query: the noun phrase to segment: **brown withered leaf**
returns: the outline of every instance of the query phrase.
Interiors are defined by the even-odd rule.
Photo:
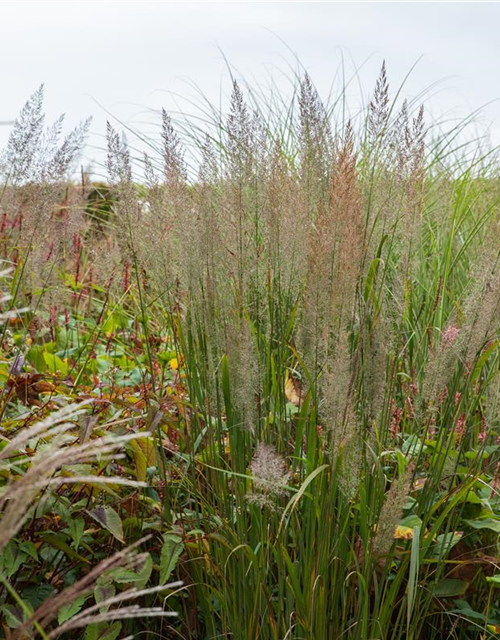
[[[40,406],[40,393],[53,392],[56,390],[56,386],[47,380],[45,375],[41,374],[22,374],[15,376],[11,376],[6,385],[7,390],[12,391],[21,402],[26,405],[35,405]]]

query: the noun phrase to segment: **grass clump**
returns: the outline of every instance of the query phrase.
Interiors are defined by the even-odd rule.
[[[498,535],[500,530],[499,477],[499,192],[494,153],[473,159],[455,142],[460,128],[437,136],[420,105],[392,99],[384,65],[366,114],[350,122],[337,113],[339,104],[324,104],[306,75],[284,111],[251,96],[250,107],[235,81],[227,115],[212,109],[206,132],[192,119],[181,132],[166,112],[161,113],[161,155],[137,162],[115,128],[107,127],[109,184],[69,183],[65,175],[82,143],[85,124],[57,149],[41,139],[41,92],[31,98],[18,121],[3,163],[0,252],[10,271],[1,273],[3,299],[0,478],[1,533],[0,600],[4,637],[164,638],[381,639],[495,638],[500,630]],[[53,149],[31,165],[33,147]],[[199,159],[196,167],[187,165],[188,152]]]

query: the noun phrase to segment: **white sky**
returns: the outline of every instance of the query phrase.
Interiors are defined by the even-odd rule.
[[[319,89],[327,92],[343,55],[348,73],[357,67],[364,92],[369,94],[385,57],[391,86],[396,88],[414,63],[423,56],[410,77],[405,92],[411,97],[436,82],[442,81],[429,106],[435,114],[447,112],[462,115],[500,97],[500,4],[475,2],[467,3],[304,3],[131,2],[0,2],[0,120],[12,120],[34,89],[45,82],[47,119],[51,120],[64,111],[70,126],[92,114],[94,118],[87,157],[103,158],[92,146],[101,144],[108,111],[125,122],[154,121],[145,110],[174,107],[172,91],[193,98],[194,92],[185,80],[193,81],[211,99],[218,102],[221,90],[227,95],[230,85],[222,51],[238,74],[265,84],[271,72],[276,79],[296,63],[286,45],[295,52]],[[493,140],[500,144],[500,101],[483,109],[482,124],[490,125]],[[4,146],[9,128],[0,126],[0,145]],[[359,100],[359,88],[352,84],[353,101]],[[151,124],[143,127],[151,133]]]

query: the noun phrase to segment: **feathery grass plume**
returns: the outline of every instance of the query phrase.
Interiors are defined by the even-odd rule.
[[[364,225],[361,196],[356,167],[357,156],[354,147],[354,132],[349,121],[346,126],[343,142],[339,149],[332,173],[330,184],[329,203],[329,214],[333,228],[331,232],[334,236],[334,264],[331,309],[335,325],[340,326],[351,321],[353,317],[358,281],[364,250],[362,242],[364,229]]]
[[[299,149],[299,173],[301,185],[312,220],[315,220],[319,204],[327,198],[329,177],[334,148],[331,130],[327,114],[319,96],[308,74],[300,81],[298,102],[299,112],[299,129],[298,133]]]
[[[367,411],[371,421],[376,420],[384,407],[388,377],[387,375],[388,357],[391,350],[392,337],[390,332],[386,310],[382,308],[375,313],[370,326],[363,335],[365,341],[362,351],[362,367],[364,390],[367,406]]]
[[[379,515],[376,526],[375,534],[372,540],[372,552],[376,557],[387,556],[393,544],[395,530],[403,515],[403,511],[407,502],[410,491],[412,471],[408,467],[403,474],[392,480],[391,485],[385,496]]]
[[[223,342],[224,320],[230,304],[230,296],[226,286],[230,270],[229,255],[225,248],[224,216],[222,210],[223,200],[218,157],[212,141],[207,134],[202,148],[202,159],[197,183],[193,186],[194,219],[192,224],[197,226],[195,240],[199,250],[198,281],[193,283],[192,301],[201,303],[200,313],[208,335],[208,342],[212,355],[212,364],[219,358],[222,351]]]
[[[19,289],[32,290],[38,288],[44,292],[49,287],[54,288],[57,282],[54,273],[56,267],[61,265],[70,251],[73,235],[80,233],[84,226],[81,204],[67,181],[75,160],[83,148],[90,124],[90,119],[78,126],[61,141],[63,120],[63,115],[50,127],[45,129],[45,117],[43,111],[43,85],[29,99],[16,120],[6,148],[0,159],[0,176],[3,186],[1,203],[5,229],[16,249],[9,258],[20,264],[23,284]]]
[[[243,94],[236,80],[234,79],[230,104],[230,111],[227,120],[227,148],[228,178],[238,187],[237,196],[243,197],[239,190],[252,176],[254,167],[254,129],[250,112],[245,102]]]
[[[231,377],[231,396],[235,407],[239,413],[241,427],[255,433],[258,421],[258,409],[257,405],[261,383],[260,378],[258,356],[254,338],[249,325],[249,321],[246,317],[238,318],[238,309],[234,309],[233,316],[226,326],[226,349]]]
[[[15,122],[14,127],[9,136],[7,151],[2,158],[3,170],[8,172],[7,179],[12,183],[17,185],[30,181],[35,181],[36,165],[39,158],[39,153],[45,118],[43,111],[43,97],[44,89],[42,84],[38,90],[33,93],[24,106]]]
[[[290,478],[284,458],[277,453],[273,446],[262,442],[259,442],[250,466],[254,487],[252,491],[247,493],[246,498],[249,502],[270,508],[275,509],[280,499],[287,495],[287,484]]]
[[[328,203],[320,205],[316,223],[312,225],[309,237],[309,258],[304,300],[303,319],[303,342],[310,363],[314,363],[310,371],[317,370],[318,363],[332,350],[330,343],[331,332],[336,333],[347,330],[353,318],[357,289],[363,255],[363,229],[362,202],[358,183],[352,126],[347,123],[344,139],[338,150],[331,174]],[[332,363],[334,370],[338,366]]]
[[[115,186],[122,185],[126,185],[131,182],[132,176],[130,153],[127,147],[125,137],[120,135],[107,120],[106,129],[107,153],[106,166],[111,184]]]
[[[107,139],[108,151],[106,165],[113,194],[115,199],[113,222],[114,233],[121,256],[119,268],[124,265],[130,265],[134,283],[138,288],[142,300],[142,291],[147,280],[148,268],[151,264],[151,258],[155,256],[152,246],[147,243],[152,211],[138,197],[137,185],[132,181],[132,161],[125,136],[121,135],[107,122]],[[141,307],[141,320],[144,327],[146,321],[143,304]],[[114,287],[121,285],[120,280],[114,277]]]
[[[140,263],[139,252],[142,245],[140,241],[143,233],[142,209],[137,198],[135,187],[132,181],[132,170],[131,159],[125,136],[118,133],[108,121],[106,130],[107,150],[106,168],[109,176],[109,180],[116,202],[114,209],[114,227],[116,234],[116,239],[121,255],[121,262],[134,265],[136,277],[140,270]]]
[[[330,449],[333,458],[335,459],[340,450],[350,439],[354,434],[355,416],[356,412],[352,408],[354,404],[353,373],[352,369],[351,346],[348,332],[345,328],[340,330],[336,336],[334,344],[324,367],[320,381],[321,400],[320,409],[325,430],[328,436]]]
[[[439,341],[431,346],[423,379],[423,385],[420,400],[427,403],[431,409],[436,407],[436,402],[440,394],[444,392],[449,381],[453,376],[463,348],[463,342],[461,338],[461,332],[458,326],[451,322],[442,332]]]
[[[156,290],[163,292],[170,289],[174,280],[173,272],[174,258],[172,248],[172,220],[174,216],[166,204],[165,185],[148,154],[144,154],[144,178],[146,191],[144,203],[138,209],[138,217],[140,221],[140,233],[137,238],[136,254],[142,269],[148,274],[148,278],[153,282]]]
[[[359,486],[361,482],[365,448],[364,443],[365,436],[359,413],[353,401],[349,399],[349,405],[345,408],[342,421],[334,431],[328,434],[331,437],[326,449],[333,464],[339,465],[339,487],[348,501],[355,500],[359,494]]]
[[[402,242],[402,250],[401,271],[403,275],[408,281],[416,274],[418,249],[422,228],[422,222],[425,170],[425,139],[424,108],[422,104],[416,117],[412,119],[412,123],[405,126],[405,148],[403,152],[407,160],[406,165],[407,171],[404,175],[404,185],[405,193],[404,214],[401,220]]]
[[[281,144],[278,139],[273,146],[270,162],[269,176],[266,182],[266,191],[264,219],[265,223],[265,230],[264,234],[268,264],[281,286],[286,288],[290,285],[298,293],[303,278],[306,258],[303,234],[308,225],[308,211],[303,205],[297,192],[296,182]]]
[[[306,365],[313,377],[317,377],[322,362],[326,356],[328,349],[328,316],[332,285],[333,240],[327,219],[327,213],[321,204],[316,224],[310,225],[307,241],[307,264],[299,338],[300,346]]]
[[[350,335],[355,308],[358,282],[363,255],[362,239],[363,227],[361,197],[358,185],[352,128],[348,123],[342,145],[338,151],[331,177],[328,209],[321,208],[316,225],[307,280],[302,321],[306,326],[304,345],[313,344],[315,364],[311,370],[317,370],[318,365],[326,360],[325,368],[321,378],[322,402],[324,422],[329,435],[333,451],[338,452],[340,444],[347,436],[344,429],[351,427],[352,420],[346,421],[349,407],[353,401],[353,385],[355,373],[352,366]],[[306,335],[311,333],[310,325],[315,335]]]
[[[395,107],[390,105],[388,82],[384,63],[375,88],[374,97],[369,106],[363,151],[360,164],[361,186],[366,207],[366,222],[365,237],[367,256],[366,264],[370,265],[387,234],[393,235],[397,229],[398,223],[405,200],[404,176],[406,171],[406,144],[405,133],[409,118],[407,101],[405,100],[396,116],[391,120],[391,113]]]
[[[260,303],[258,293],[262,280],[259,263],[259,257],[261,249],[261,223],[260,199],[263,188],[259,182],[259,146],[262,134],[257,116],[252,117],[238,85],[234,80],[226,129],[226,147],[224,203],[226,234],[226,247],[234,261],[230,271],[239,305],[243,305],[246,301],[254,307],[252,311],[258,311]]]
[[[487,340],[498,330],[495,321],[498,316],[500,301],[500,255],[498,249],[498,239],[500,235],[500,225],[497,220],[493,220],[487,231],[486,235],[482,242],[478,259],[476,264],[473,268],[470,281],[472,285],[464,300],[463,309],[462,331],[465,343],[465,351],[464,356],[466,363],[470,366]]]
[[[184,159],[184,150],[180,139],[178,135],[174,130],[171,118],[165,109],[162,107],[162,131],[161,135],[163,143],[163,155],[165,182],[171,187],[177,184],[182,188],[187,178],[187,174],[186,165]]]
[[[387,78],[385,60],[383,62],[380,73],[376,83],[373,98],[369,106],[369,112],[368,127],[371,147],[376,148],[387,131],[389,120],[389,86]]]
[[[176,133],[170,115],[162,108],[161,116],[162,122],[161,126],[162,148],[161,152],[162,168],[162,180],[153,174],[151,162],[146,162],[145,168],[151,182],[148,195],[149,209],[145,214],[146,222],[140,248],[141,260],[157,283],[159,289],[175,292],[174,297],[188,291],[191,285],[197,278],[199,255],[199,244],[196,239],[195,226],[196,222],[192,203],[187,184],[187,166],[184,158],[185,152],[180,136]]]
[[[85,142],[91,122],[90,118],[81,123],[67,135],[60,143],[64,118],[62,114],[51,126],[45,129],[45,117],[43,110],[44,89],[42,84],[32,95],[26,103],[15,122],[9,137],[7,148],[2,157],[2,165],[7,172],[5,176],[9,183],[19,186],[20,184],[53,183],[62,180],[71,168],[75,159],[81,151]]]
[[[396,177],[400,179],[407,174],[407,167],[410,160],[408,152],[407,137],[407,133],[409,126],[409,111],[408,100],[405,98],[400,108],[396,115],[394,123],[389,132],[390,138],[389,145],[392,152],[391,158],[393,159]]]

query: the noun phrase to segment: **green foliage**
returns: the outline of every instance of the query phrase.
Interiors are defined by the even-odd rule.
[[[162,131],[164,179],[159,178],[151,161],[146,160],[146,184],[139,190],[131,178],[131,159],[118,134],[108,127],[110,184],[95,184],[89,195],[66,188],[66,200],[52,213],[61,192],[5,183],[0,252],[15,268],[0,274],[1,290],[12,295],[2,303],[0,397],[0,606],[3,637],[114,639],[118,637],[284,639],[482,640],[500,635],[500,598],[498,568],[500,445],[498,204],[500,183],[489,176],[499,167],[491,154],[473,165],[452,146],[456,131],[426,142],[422,111],[390,103],[384,69],[365,123],[357,127],[336,119],[336,105],[322,105],[309,78],[304,79],[290,108],[263,119],[266,105],[261,103],[254,118],[236,84],[227,118],[218,113],[207,140],[195,126],[188,132],[203,156],[198,179],[189,182],[181,142],[165,112]],[[28,237],[19,210],[45,211],[44,228],[34,214]],[[61,217],[73,225],[70,238]]]

